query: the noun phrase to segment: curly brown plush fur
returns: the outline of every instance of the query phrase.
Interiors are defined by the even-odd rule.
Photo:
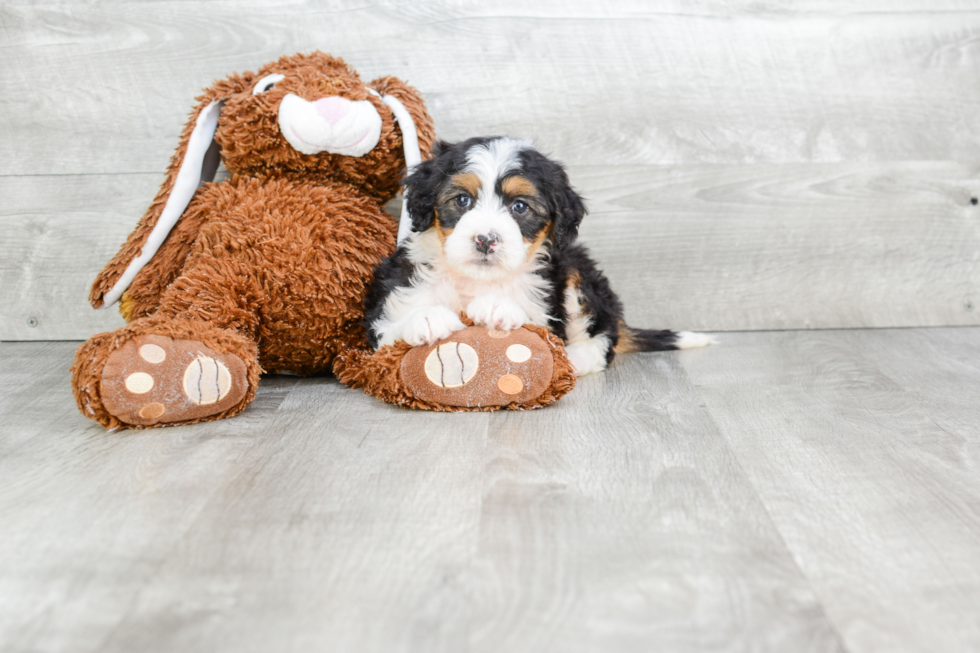
[[[418,91],[393,77],[382,77],[366,85],[342,59],[318,52],[308,55],[285,56],[253,73],[235,74],[210,86],[201,96],[186,125],[160,191],[119,252],[97,277],[89,297],[93,307],[102,307],[103,298],[138,252],[159,218],[174,185],[193,127],[200,113],[215,99],[224,102],[215,139],[226,167],[234,180],[239,177],[261,181],[280,178],[293,179],[302,187],[322,186],[333,189],[353,201],[370,203],[377,209],[396,194],[404,167],[402,134],[390,110],[366,89],[398,98],[414,117],[423,158],[430,152],[435,135],[433,122]],[[382,132],[379,144],[364,157],[350,157],[324,152],[310,157],[294,150],[279,132],[276,122],[279,103],[288,92],[312,102],[326,95],[338,95],[354,101],[369,100],[382,116]],[[211,200],[195,197],[159,252],[139,274],[125,294],[121,307],[124,317],[130,320],[155,311],[161,293],[179,274],[204,218],[200,213],[214,207]],[[278,72],[287,76],[271,90],[257,97],[250,94],[254,83],[266,75]]]
[[[551,376],[542,393],[526,401],[516,401],[502,405],[488,405],[452,406],[417,397],[405,383],[402,367],[405,356],[414,349],[402,340],[375,351],[360,349],[353,349],[338,355],[334,362],[334,372],[341,381],[353,388],[361,388],[367,393],[390,403],[405,407],[443,412],[514,410],[527,410],[541,408],[554,403],[574,388],[576,378],[573,367],[566,355],[561,339],[542,327],[528,324],[522,327],[541,337],[551,349],[553,364]],[[460,319],[466,324],[472,326],[473,322],[462,314]]]
[[[220,353],[232,353],[246,362],[248,386],[244,400],[229,409],[213,415],[207,419],[215,419],[232,416],[241,412],[253,400],[262,370],[258,363],[257,348],[255,342],[231,330],[210,328],[207,324],[186,319],[173,319],[150,317],[117,330],[94,336],[80,346],[75,355],[75,362],[71,369],[74,394],[81,412],[111,430],[122,428],[144,428],[140,425],[124,423],[105,409],[101,392],[102,369],[110,354],[134,337],[146,333],[184,339],[193,339]]]
[[[213,84],[198,98],[160,191],[121,249],[94,281],[89,301],[98,308],[145,246],[175,188],[199,116],[214,102],[222,102],[213,140],[231,177],[227,182],[201,184],[154,256],[141,269],[120,298],[120,311],[130,324],[113,332],[95,335],[78,349],[72,369],[73,390],[81,413],[110,429],[199,422],[238,414],[252,401],[263,370],[307,374],[335,370],[340,379],[389,401],[431,410],[466,410],[414,399],[389,365],[410,348],[376,352],[369,350],[363,323],[365,293],[377,263],[394,251],[398,224],[381,207],[396,194],[405,166],[402,131],[380,96],[394,96],[413,117],[423,158],[429,154],[434,140],[433,123],[418,92],[398,79],[384,76],[366,85],[342,59],[317,52],[284,57],[254,73],[236,74]],[[382,120],[377,145],[359,157],[332,153],[302,154],[281,134],[280,104],[289,93],[311,104],[326,97],[371,104]],[[555,359],[553,385],[523,408],[552,403],[575,383],[559,340],[546,335]],[[283,77],[259,93],[257,83],[273,73]]]
[[[342,59],[318,52],[284,57],[253,73],[235,74],[210,86],[197,100],[159,193],[122,248],[96,279],[89,299],[96,308],[143,246],[160,217],[176,181],[197,117],[214,100],[224,101],[214,138],[231,178],[227,183],[203,183],[155,256],[135,278],[122,297],[119,310],[130,323],[126,327],[93,337],[79,348],[72,370],[75,396],[82,413],[109,428],[128,426],[106,411],[100,392],[102,372],[110,355],[128,341],[145,333],[198,341],[217,353],[232,352],[246,362],[248,391],[238,406],[202,419],[214,419],[238,413],[253,399],[262,369],[310,374],[330,369],[337,352],[366,345],[362,323],[364,291],[375,265],[394,249],[397,224],[381,207],[396,194],[405,165],[402,134],[391,110],[367,89],[398,98],[414,118],[423,157],[429,153],[434,137],[433,123],[418,92],[394,77],[382,77],[366,85]],[[359,158],[324,152],[308,156],[294,149],[278,130],[278,106],[288,92],[311,102],[329,96],[370,102],[383,120],[378,145]],[[269,92],[252,94],[256,81],[273,72],[285,75]]]

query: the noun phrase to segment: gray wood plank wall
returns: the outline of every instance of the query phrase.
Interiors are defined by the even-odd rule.
[[[637,325],[714,330],[980,324],[977,259],[980,253],[978,155],[980,151],[979,2],[960,0],[673,1],[456,3],[232,2],[4,3],[0,14],[0,339],[77,339],[122,324],[114,311],[91,311],[85,299],[91,279],[121,243],[156,191],[193,97],[214,79],[258,66],[288,52],[321,49],[344,57],[367,78],[395,73],[424,91],[441,137],[452,139],[496,132],[530,137],[570,167],[571,176],[594,210],[581,232],[625,299],[629,319]]]

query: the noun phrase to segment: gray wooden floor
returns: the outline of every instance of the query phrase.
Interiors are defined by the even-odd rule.
[[[635,355],[590,378],[554,407],[531,413],[441,415],[395,409],[345,388],[331,378],[267,377],[254,405],[239,418],[187,427],[107,434],[74,411],[66,370],[76,343],[2,343],[0,354],[0,651],[490,651],[969,651],[980,647],[980,327],[935,329],[728,333],[718,347],[678,353]]]

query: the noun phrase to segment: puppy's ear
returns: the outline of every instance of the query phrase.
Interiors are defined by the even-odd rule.
[[[571,187],[567,175],[563,169],[556,164],[558,173],[554,178],[554,184],[551,198],[554,205],[552,242],[557,250],[563,249],[576,240],[579,227],[587,211],[583,198]]]
[[[197,98],[198,103],[183,130],[178,147],[170,162],[165,180],[151,205],[118,253],[96,278],[89,296],[91,304],[97,308],[110,305],[119,299],[143,267],[156,253],[202,183],[212,181],[220,162],[220,152],[214,137],[224,101],[236,94],[250,90],[254,75],[247,73],[218,81]]]
[[[438,141],[432,149],[433,156],[417,165],[405,181],[405,188],[404,195],[411,218],[412,231],[421,232],[431,227],[434,221],[434,213],[440,187],[446,176],[444,168],[446,161],[444,155],[452,146],[444,141]]]

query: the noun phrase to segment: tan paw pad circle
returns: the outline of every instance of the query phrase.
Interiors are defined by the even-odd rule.
[[[240,357],[230,353],[220,353],[210,349],[203,342],[151,334],[142,334],[124,343],[108,356],[103,369],[99,387],[105,410],[124,424],[144,426],[166,423],[176,423],[203,419],[233,409],[248,393],[247,366]]]
[[[463,386],[471,380],[479,369],[479,357],[476,351],[469,345],[464,343],[448,342],[433,349],[425,360],[424,371],[428,380],[439,387],[450,388]]]
[[[498,380],[497,385],[500,391],[508,395],[516,395],[522,392],[524,388],[524,384],[520,377],[513,374],[508,374],[503,376]]]
[[[153,344],[144,344],[139,349],[140,356],[147,362],[153,364],[158,364],[163,362],[166,358],[166,351],[160,346]]]
[[[166,412],[166,408],[163,404],[156,402],[152,402],[142,407],[138,413],[141,418],[152,420],[161,417]]]
[[[154,381],[153,377],[146,373],[141,372],[137,372],[128,376],[125,381],[126,389],[130,392],[136,394],[144,394],[150,391],[154,385]]]
[[[198,405],[207,405],[215,403],[224,398],[231,389],[231,376],[227,367],[221,362],[209,356],[199,355],[189,364],[184,373],[183,380],[183,389],[186,396],[194,403]]]
[[[532,402],[547,390],[553,379],[554,365],[554,350],[547,340],[533,330],[523,328],[507,331],[471,326],[454,333],[447,339],[429,346],[413,347],[405,353],[400,363],[400,378],[414,399],[442,406],[478,408],[533,406]]]

